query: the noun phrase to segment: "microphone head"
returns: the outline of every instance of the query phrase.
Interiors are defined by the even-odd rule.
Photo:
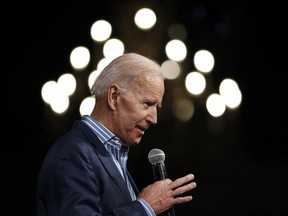
[[[149,155],[148,153],[148,158],[149,162],[153,165],[153,164],[162,163],[165,161],[165,155],[163,151],[159,149],[153,148],[155,149],[150,150]]]

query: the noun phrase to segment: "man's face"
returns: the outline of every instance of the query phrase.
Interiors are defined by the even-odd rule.
[[[113,126],[115,134],[123,141],[125,145],[129,146],[138,144],[145,132],[151,124],[157,124],[157,111],[161,106],[163,96],[164,92],[164,82],[161,78],[153,76],[152,77],[146,74],[143,78],[134,85],[131,91],[127,94],[120,93],[120,94],[117,100],[117,106],[114,119],[116,125]]]

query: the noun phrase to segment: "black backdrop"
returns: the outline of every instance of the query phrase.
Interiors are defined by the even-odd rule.
[[[195,174],[198,187],[192,193],[194,202],[176,207],[176,215],[283,215],[288,213],[287,158],[286,123],[285,103],[287,88],[284,76],[287,70],[286,62],[285,13],[283,5],[276,2],[256,4],[252,5],[244,1],[203,1],[138,1],[139,5],[149,6],[160,9],[161,13],[167,13],[166,22],[180,22],[188,27],[187,45],[196,48],[209,44],[219,56],[218,67],[222,69],[227,66],[230,71],[223,74],[233,77],[239,82],[243,95],[243,101],[240,109],[218,120],[212,119],[207,115],[204,109],[200,109],[190,123],[179,123],[168,113],[162,114],[158,125],[152,128],[144,137],[141,144],[131,150],[128,165],[140,188],[153,181],[152,170],[147,158],[149,150],[154,147],[163,149],[166,155],[166,165],[169,177],[175,178],[190,172]],[[46,80],[55,79],[65,71],[72,71],[68,60],[71,49],[83,44],[93,49],[90,39],[89,29],[92,23],[101,18],[116,22],[121,10],[131,6],[131,10],[137,6],[133,1],[116,1],[110,0],[102,3],[101,7],[91,2],[67,4],[61,6],[55,3],[32,4],[26,3],[6,6],[7,13],[2,14],[2,56],[3,62],[2,75],[2,114],[4,118],[2,129],[5,138],[2,142],[2,160],[3,198],[5,202],[3,212],[7,210],[10,215],[35,215],[35,185],[38,171],[42,160],[49,146],[72,126],[74,119],[79,118],[76,107],[64,117],[54,116],[41,99],[41,87]],[[222,36],[212,31],[214,22],[222,19],[227,21],[230,25],[228,36]],[[200,5],[207,9],[207,21],[197,23],[193,22],[192,9]],[[125,33],[121,33],[120,26],[115,29],[115,36],[125,37]],[[215,75],[214,80],[219,81],[222,77]],[[159,53],[156,58],[164,58]],[[165,99],[169,105],[169,96]]]

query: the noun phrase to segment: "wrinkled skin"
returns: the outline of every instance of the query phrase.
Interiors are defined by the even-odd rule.
[[[188,202],[192,200],[192,196],[189,195],[185,196],[179,196],[195,188],[197,183],[193,182],[190,182],[194,180],[194,175],[190,174],[185,176],[180,178],[179,178],[174,181],[167,179],[158,181],[142,189],[142,190],[138,196],[139,198],[143,198],[152,208],[157,215],[165,211],[175,205]]]

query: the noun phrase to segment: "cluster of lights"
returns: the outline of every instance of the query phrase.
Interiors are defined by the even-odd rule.
[[[87,81],[88,88],[91,88],[95,80],[104,67],[114,59],[125,52],[125,45],[119,38],[111,38],[112,30],[112,26],[107,20],[98,20],[91,25],[90,34],[93,41],[99,44],[103,44],[103,58],[99,60],[96,69],[89,74]],[[51,80],[46,82],[43,86],[41,92],[42,98],[45,103],[49,105],[54,112],[60,115],[65,113],[68,109],[70,104],[70,97],[75,93],[77,86],[75,75],[69,73],[65,73],[59,77],[57,81]],[[179,39],[185,37],[185,27],[180,24],[170,26],[169,31],[171,40],[167,42],[165,48],[166,60],[160,64],[164,75],[167,80],[173,80],[178,78],[181,73],[181,63],[186,60],[187,52],[187,48],[183,40]],[[219,92],[212,93],[206,100],[206,108],[209,114],[214,117],[218,117],[224,114],[226,108],[233,110],[240,106],[242,98],[241,92],[236,81],[230,78],[224,78],[219,86]],[[213,71],[214,63],[214,57],[212,53],[207,50],[199,50],[194,55],[193,62],[196,70],[187,73],[184,84],[187,91],[190,94],[197,97],[201,95],[206,89],[206,75]],[[89,49],[83,46],[79,46],[72,50],[70,56],[70,62],[76,73],[80,73],[85,70],[91,61],[91,55]],[[135,13],[134,22],[137,27],[140,31],[148,31],[154,27],[157,21],[156,13],[148,8],[142,8]],[[173,107],[173,111],[178,120],[183,121],[187,121],[191,119],[194,113],[194,103],[189,99],[176,99]],[[95,98],[91,96],[87,96],[82,101],[79,108],[79,115],[90,114],[95,104]]]

